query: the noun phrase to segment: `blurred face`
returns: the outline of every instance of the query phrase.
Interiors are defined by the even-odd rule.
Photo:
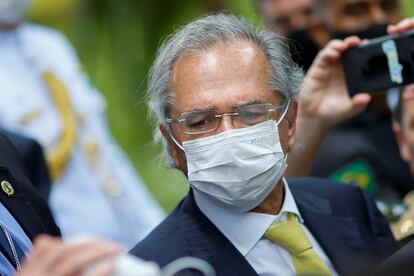
[[[287,36],[294,31],[308,28],[312,15],[313,0],[261,0],[261,6],[264,17],[268,25],[276,31],[280,32],[282,35]]]
[[[402,97],[402,103],[401,123],[394,123],[394,131],[398,140],[400,148],[400,153],[404,160],[408,162],[411,170],[412,175],[414,176],[414,85],[409,85],[404,91]]]
[[[31,3],[31,0],[0,0],[0,29],[5,28],[7,29],[16,27],[18,25],[23,21],[26,14],[28,8]]]
[[[394,24],[401,20],[402,16],[398,0],[337,0],[333,1],[329,1],[329,7],[331,11],[328,20],[329,27],[334,30],[340,32],[359,32],[375,25],[384,23],[389,24]]]
[[[175,101],[174,106],[170,112],[170,118],[176,118],[185,112],[213,109],[221,113],[233,112],[235,108],[251,104],[262,103],[269,103],[277,107],[280,103],[279,98],[274,94],[268,85],[270,68],[262,51],[248,42],[241,41],[236,43],[218,45],[200,52],[186,52],[177,62],[173,70],[171,90],[175,92]],[[179,143],[191,140],[213,135],[236,128],[231,116],[224,116],[219,125],[214,131],[202,134],[184,134],[176,123],[172,125],[172,133]],[[184,152],[172,141],[164,125],[159,128],[167,140],[173,158],[178,168],[187,174],[187,166]],[[294,140],[294,123],[283,119],[279,126],[281,143],[284,150],[289,150]],[[288,119],[294,121],[294,115]]]

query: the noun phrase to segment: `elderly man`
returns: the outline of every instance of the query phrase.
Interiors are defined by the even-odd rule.
[[[162,266],[182,256],[192,256],[204,259],[211,264],[219,275],[326,275],[345,274],[362,265],[367,265],[383,256],[394,241],[385,221],[361,189],[353,186],[334,185],[327,181],[312,179],[285,181],[286,156],[295,143],[296,118],[298,106],[297,99],[302,80],[301,70],[292,62],[284,39],[269,31],[256,29],[247,21],[230,15],[218,14],[199,19],[182,28],[165,42],[160,50],[152,68],[149,85],[150,109],[156,116],[173,165],[186,174],[191,186],[189,193],[164,222],[130,252],[146,260],[153,260]],[[311,79],[310,88],[318,89],[317,84],[324,80],[331,71],[334,60],[344,50],[358,43],[357,38],[330,45],[317,61]],[[348,106],[356,111],[366,105],[366,100],[358,99]]]

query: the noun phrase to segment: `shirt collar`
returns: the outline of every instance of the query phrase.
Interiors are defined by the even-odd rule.
[[[295,213],[303,224],[303,220],[300,214],[292,194],[285,179],[281,179],[285,189],[285,198],[281,210],[278,215],[262,214],[264,213],[246,212],[242,213],[226,209],[215,204],[209,200],[201,193],[196,190],[193,190],[196,203],[201,210],[218,229],[224,234],[243,256],[246,256],[263,236],[266,231],[271,224],[278,221],[283,221],[287,219],[287,213]]]

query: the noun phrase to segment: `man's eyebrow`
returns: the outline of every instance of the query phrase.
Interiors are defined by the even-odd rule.
[[[209,110],[218,110],[213,106],[206,106],[204,107],[195,107],[187,111],[181,113],[181,114],[186,113],[193,112],[197,112]],[[233,107],[234,108],[242,107],[252,105],[259,104],[263,104],[264,102],[260,100],[255,100],[251,101],[238,104],[234,104]]]
[[[263,101],[257,100],[253,100],[255,101],[250,101],[245,103],[239,104],[234,105],[233,107],[235,108],[247,106],[258,104],[263,104]]]
[[[212,106],[207,106],[205,107],[195,107],[187,111],[186,111],[182,113],[197,112],[209,110],[214,110],[216,109]]]

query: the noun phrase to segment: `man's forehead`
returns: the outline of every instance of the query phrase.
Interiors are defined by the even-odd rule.
[[[192,109],[204,109],[212,106],[216,106],[216,102],[223,102],[227,99],[227,103],[239,105],[249,101],[259,99],[253,95],[263,90],[267,92],[269,77],[271,70],[265,54],[261,48],[251,42],[242,40],[231,43],[218,44],[202,50],[185,52],[177,61],[174,67],[170,87],[177,97],[176,108],[182,112]]]
[[[205,77],[205,72],[216,72],[220,75],[222,71],[234,64],[239,67],[240,66],[239,70],[232,72],[236,75],[241,69],[250,69],[255,71],[259,68],[257,66],[259,61],[263,61],[267,65],[267,60],[265,54],[261,48],[250,41],[244,40],[228,41],[211,45],[207,48],[197,51],[188,51],[183,53],[174,65],[173,78],[177,76],[177,73],[184,71],[184,76],[188,77],[190,73],[194,73],[200,70],[201,72],[196,76],[201,77]]]

